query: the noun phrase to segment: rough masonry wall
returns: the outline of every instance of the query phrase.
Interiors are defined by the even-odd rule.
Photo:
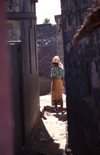
[[[45,95],[49,93],[50,93],[51,85],[51,79],[50,74],[52,66],[52,58],[56,55],[57,55],[56,38],[56,25],[46,24],[40,24],[42,25],[37,25],[37,40],[38,52],[38,56],[39,72],[39,85],[40,95]]]
[[[50,73],[52,66],[52,59],[57,53],[56,38],[56,25],[46,24],[40,24],[42,25],[37,25],[37,41],[38,51],[38,55],[39,71],[39,75],[41,76],[50,77]]]
[[[59,27],[59,20],[61,17],[61,15],[57,15],[55,16],[56,26],[56,38],[57,50],[57,54],[60,58],[61,61],[64,65],[64,55],[63,44],[62,31],[62,26],[61,28],[59,32],[58,33]]]
[[[84,20],[85,16],[86,9],[92,4],[93,4],[93,0],[61,0],[62,8],[62,17],[63,31],[64,47],[64,51],[65,73],[66,73],[65,77],[66,85],[68,116],[68,124],[69,142],[69,146],[72,150],[74,155],[100,155],[100,51],[94,47],[92,42],[87,39],[83,39],[78,45],[73,48],[70,48],[72,41],[71,43],[72,38],[76,31],[82,24]],[[99,47],[100,47],[100,33],[98,32],[92,36],[92,38],[95,44]]]

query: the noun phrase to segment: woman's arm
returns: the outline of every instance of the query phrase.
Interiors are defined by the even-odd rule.
[[[64,81],[64,77],[62,77],[62,84]]]
[[[52,81],[53,79],[52,91],[54,91],[55,81],[55,77],[53,75]]]

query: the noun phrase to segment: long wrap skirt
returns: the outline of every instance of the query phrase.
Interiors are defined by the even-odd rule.
[[[55,82],[54,91],[52,91],[53,80],[51,83],[51,98],[52,106],[55,105],[59,105],[63,104],[62,93],[63,95],[63,84],[62,79],[55,79]]]

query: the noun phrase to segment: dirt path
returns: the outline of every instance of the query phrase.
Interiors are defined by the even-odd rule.
[[[34,138],[34,141],[32,147],[32,155],[65,155],[65,146],[67,142],[68,135],[67,134],[67,120],[66,103],[66,95],[63,95],[64,105],[64,112],[66,112],[62,115],[59,108],[59,114],[56,114],[53,107],[51,107],[51,102],[50,100],[51,96],[49,95],[45,95],[47,96],[41,96],[40,99],[40,106],[41,112],[44,108],[44,115],[40,115],[42,116],[39,120],[39,121],[36,134]]]

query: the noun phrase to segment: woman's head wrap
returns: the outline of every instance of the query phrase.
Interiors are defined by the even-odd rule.
[[[55,56],[54,58],[53,56],[52,63],[59,63],[60,61],[59,56]]]
[[[60,61],[60,60],[59,56],[55,56],[54,58],[53,56],[52,63],[58,63],[59,67],[63,69],[63,65]]]

